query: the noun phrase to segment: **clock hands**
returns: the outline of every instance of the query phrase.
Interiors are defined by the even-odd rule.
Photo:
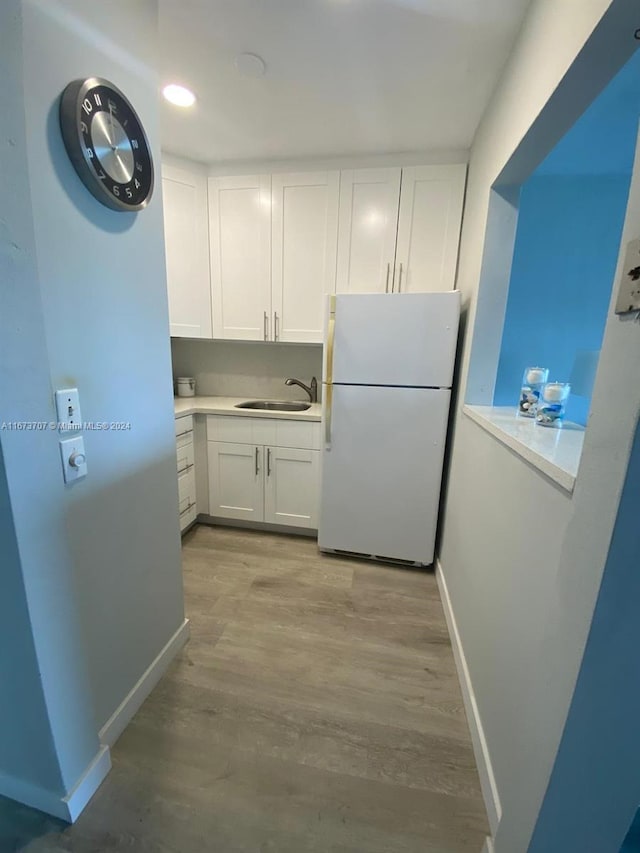
[[[113,106],[110,98],[108,102],[109,106],[109,112],[111,132],[111,137],[110,144],[113,151],[115,152],[117,148],[115,133],[115,130],[113,122]]]

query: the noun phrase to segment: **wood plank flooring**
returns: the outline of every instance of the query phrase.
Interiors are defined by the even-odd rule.
[[[106,853],[118,850],[139,853],[268,853],[480,853],[488,827],[449,639],[433,573],[319,555],[315,541],[275,534],[200,526],[184,537],[183,552],[187,614],[191,619],[192,638],[112,750],[113,770],[73,828],[7,801],[0,802],[0,850],[38,853]]]

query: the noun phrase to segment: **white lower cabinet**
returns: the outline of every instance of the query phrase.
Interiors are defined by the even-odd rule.
[[[318,517],[320,482],[320,424],[316,422],[301,422],[218,416],[208,416],[207,421],[209,477],[210,516],[312,529],[318,528]],[[280,446],[286,442],[299,445],[290,447]]]
[[[195,457],[193,423],[193,416],[184,416],[175,420],[179,506],[179,512],[180,528],[182,532],[196,520],[197,512],[195,469]]]
[[[270,523],[309,528],[318,528],[318,522],[320,451],[289,448],[266,448],[266,462],[264,502],[264,521]]]
[[[227,442],[208,442],[210,514],[214,516],[251,521],[264,521],[263,447]]]

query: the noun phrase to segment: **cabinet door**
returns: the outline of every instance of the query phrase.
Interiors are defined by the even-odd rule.
[[[212,330],[207,223],[207,182],[206,176],[163,164],[162,177],[165,247],[170,326],[170,335],[179,337],[211,338]]]
[[[454,290],[466,171],[466,166],[461,165],[402,168],[402,176],[394,284],[394,292],[428,292]]]
[[[222,442],[208,442],[209,488],[210,507],[209,511],[212,516],[253,521],[263,521],[264,511],[263,447]]]
[[[274,320],[274,340],[297,342],[322,342],[325,295],[335,291],[338,204],[339,196],[339,171],[279,175],[272,175],[272,289]]]
[[[317,528],[320,480],[320,451],[272,447],[266,447],[265,452],[265,522],[308,528]]]
[[[211,272],[213,307],[213,337],[218,338],[252,340],[270,339],[271,303],[271,194],[269,174],[256,176],[209,178],[209,196]]]
[[[396,244],[401,172],[401,168],[380,168],[376,169],[346,170],[341,172],[340,187],[336,292],[343,293],[385,292],[391,290]]]

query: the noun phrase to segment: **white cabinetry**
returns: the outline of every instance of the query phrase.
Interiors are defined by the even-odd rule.
[[[209,496],[210,513],[215,516],[252,521],[264,521],[264,487],[263,464],[264,449],[260,446],[227,442],[208,442],[209,478]]]
[[[393,279],[400,191],[401,168],[377,168],[373,169],[347,170],[341,172],[337,272],[337,293],[390,292]]]
[[[394,283],[394,292],[434,292],[454,289],[464,194],[466,167],[462,165],[426,166],[403,168],[399,211]]]
[[[226,416],[208,416],[207,423],[209,474],[210,514],[215,517],[314,529],[318,527],[318,515],[320,480],[320,423]]]
[[[269,175],[209,178],[210,249],[211,253],[211,282],[213,302],[213,334],[215,338],[250,340],[268,340],[271,328],[271,179]]]
[[[207,179],[203,174],[163,164],[162,175],[164,226],[170,329],[171,336],[199,338],[212,338],[212,328],[207,225]]]
[[[325,295],[335,292],[339,188],[340,173],[336,171],[289,174],[273,174],[272,179],[272,289],[274,320],[273,340],[300,342],[322,342],[325,304]]]
[[[209,178],[211,280],[213,307],[213,334],[215,338],[300,342],[322,342],[325,294],[334,292],[337,239],[337,223],[339,176],[338,171],[239,177]]]
[[[337,279],[337,292],[415,292],[450,290],[454,288],[463,203],[466,169],[465,165],[449,165],[343,171],[341,175]]]
[[[275,524],[312,528],[318,528],[318,502],[320,471],[320,450],[274,447],[267,447],[265,465],[264,521]]]
[[[180,528],[182,532],[197,519],[196,500],[195,459],[194,445],[193,416],[183,416],[175,420],[179,506]]]

